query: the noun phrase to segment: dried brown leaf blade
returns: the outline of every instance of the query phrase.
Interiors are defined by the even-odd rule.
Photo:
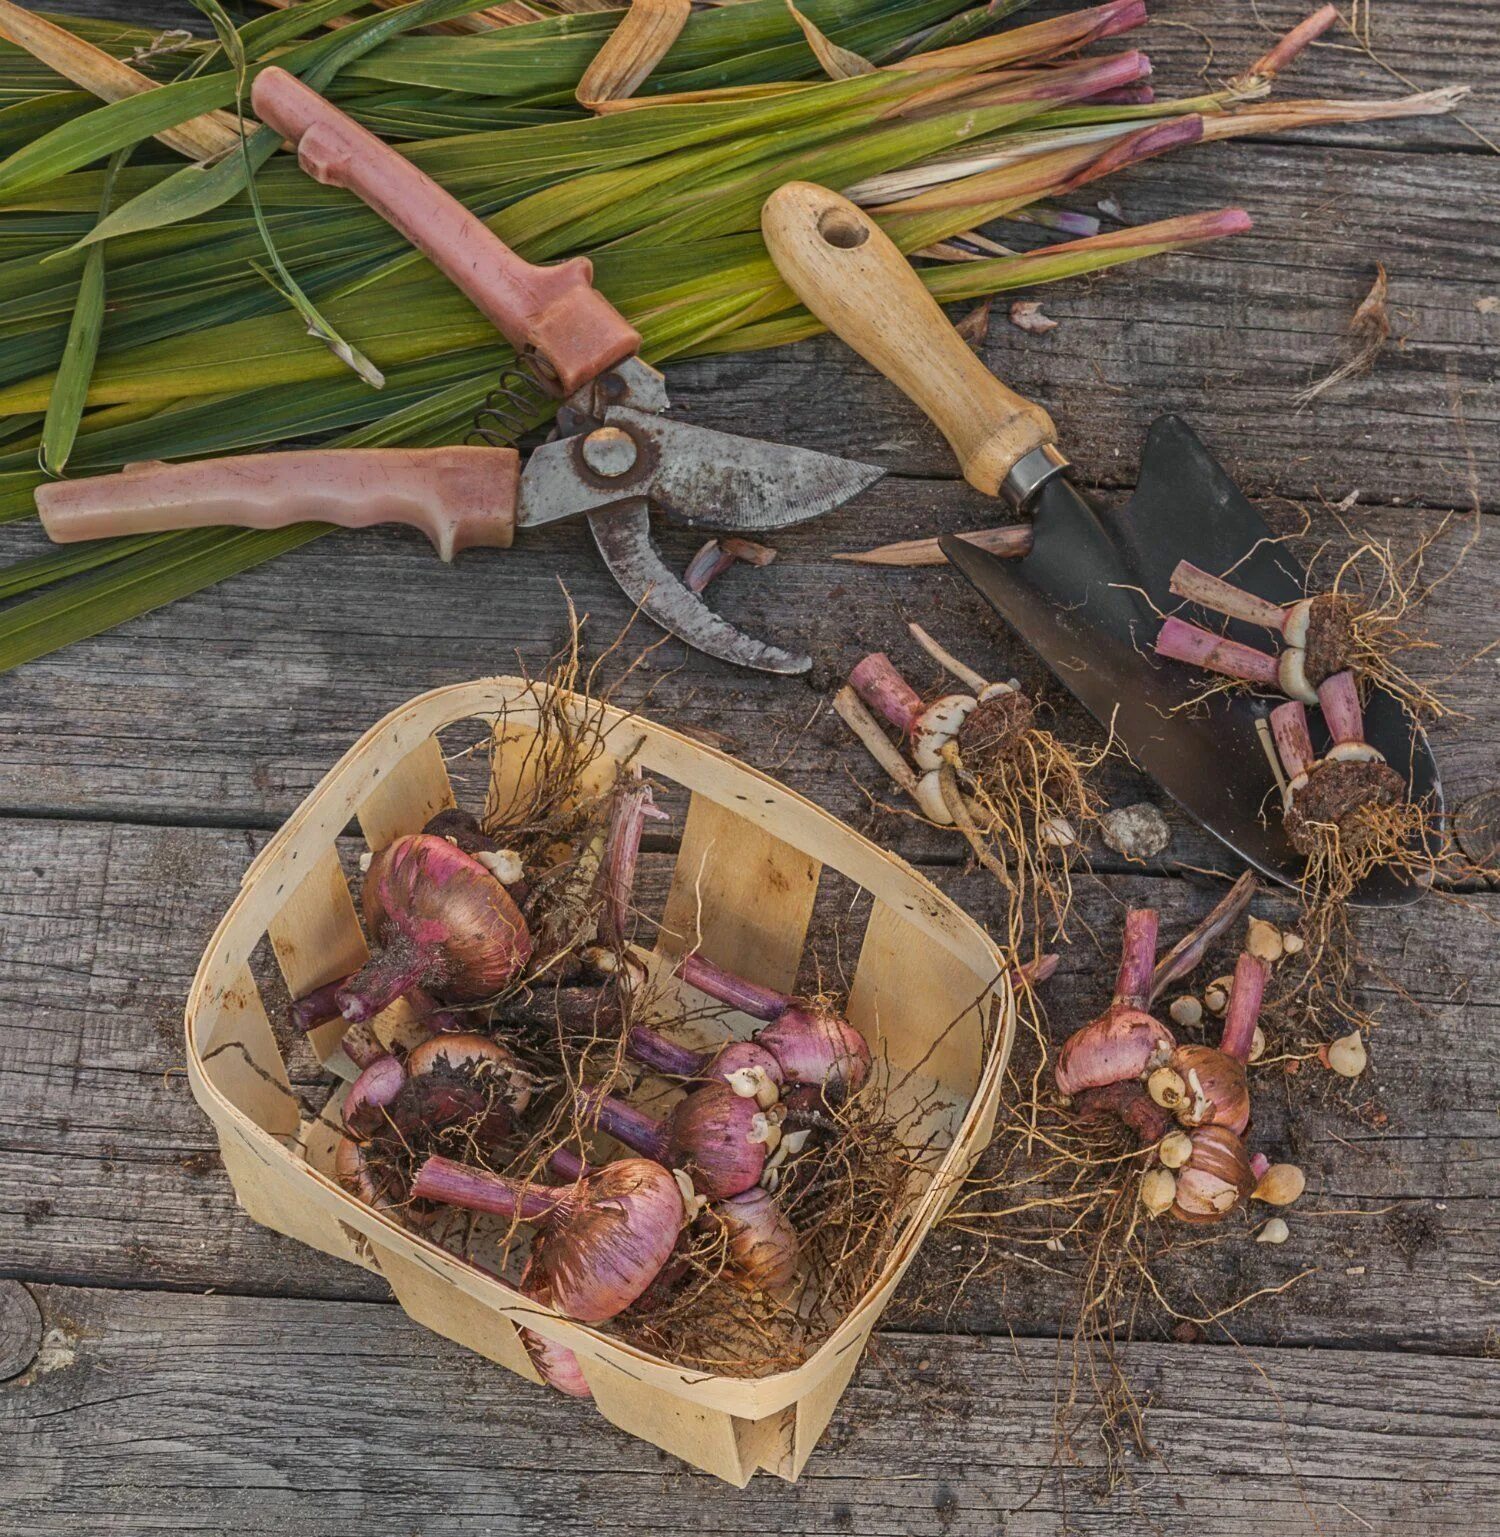
[[[138,70],[63,28],[7,0],[0,0],[0,37],[7,38],[60,75],[109,103],[156,89],[156,83]],[[155,137],[172,149],[196,161],[219,156],[238,144],[239,134],[229,114],[217,110],[155,133]]]
[[[786,0],[787,9],[800,28],[819,64],[830,78],[838,80],[874,73],[876,66],[856,52],[834,43],[790,0]]]
[[[576,90],[576,98],[583,106],[596,111],[602,103],[631,97],[675,43],[687,21],[691,10],[690,0],[631,0],[630,7],[590,64]]]

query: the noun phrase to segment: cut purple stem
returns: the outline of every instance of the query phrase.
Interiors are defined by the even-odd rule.
[[[586,1095],[581,1098],[580,1109],[593,1116],[598,1129],[635,1151],[664,1163],[671,1157],[672,1147],[667,1125],[641,1109],[613,1096]]]
[[[1165,121],[1135,133],[1108,146],[1081,169],[1052,190],[1059,195],[1089,182],[1114,173],[1148,158],[1199,142],[1204,134],[1202,118],[1194,115]],[[1243,226],[1248,227],[1248,217],[1235,209]]]
[[[1317,689],[1319,701],[1327,727],[1335,743],[1358,743],[1364,740],[1363,733],[1362,710],[1353,673],[1346,670],[1329,676]]]
[[[1338,19],[1339,14],[1335,5],[1327,4],[1318,9],[1286,34],[1246,72],[1250,76],[1273,77],[1281,71],[1307,47],[1330,28]]]
[[[1027,74],[1017,71],[1013,84],[1001,86],[1006,102],[1045,101],[1085,101],[1097,94],[1129,86],[1151,74],[1150,58],[1137,50],[1128,50],[1104,58],[1085,60]]]
[[[743,562],[758,567],[769,565],[776,559],[777,551],[771,547],[736,537],[726,537],[711,540],[699,549],[685,569],[683,581],[690,591],[701,592],[714,580],[736,562]]]
[[[1012,969],[1009,975],[1012,987],[1026,986],[1035,987],[1049,980],[1055,973],[1060,963],[1060,956],[1055,953],[1050,953]]]
[[[362,969],[339,989],[338,997],[343,1016],[352,1024],[366,1024],[401,996],[439,973],[442,963],[436,946],[419,946],[403,938],[396,939],[377,951]]]
[[[412,1187],[412,1196],[532,1223],[541,1222],[574,1192],[574,1185],[551,1187],[525,1184],[509,1177],[434,1154],[426,1160],[418,1171]]]
[[[1122,955],[1117,977],[1113,1002],[1117,1006],[1145,1011],[1149,1000],[1155,961],[1159,923],[1159,915],[1155,909],[1131,909],[1126,914],[1122,947]]]
[[[731,1008],[763,1021],[774,1021],[796,1001],[790,995],[756,984],[714,964],[697,951],[683,957],[677,969],[679,977],[686,983]]]
[[[600,874],[603,900],[599,918],[599,935],[606,944],[619,945],[626,943],[640,846],[646,820],[667,820],[666,814],[654,806],[651,785],[637,782],[616,791]]]
[[[578,1154],[567,1148],[560,1147],[553,1151],[547,1161],[548,1171],[560,1179],[571,1182],[582,1179],[594,1171]]]
[[[1261,686],[1279,687],[1279,668],[1277,658],[1174,617],[1168,617],[1163,622],[1154,646],[1158,655]]]
[[[325,984],[308,993],[293,1003],[289,1011],[290,1024],[300,1033],[305,1034],[321,1025],[343,1017],[337,1001],[337,995],[350,978],[344,977]]]
[[[1308,771],[1316,760],[1309,732],[1306,708],[1298,701],[1289,701],[1278,706],[1270,712],[1270,721],[1278,756],[1288,777],[1294,779]]]
[[[1283,630],[1288,612],[1286,608],[1269,602],[1183,560],[1174,569],[1170,581],[1170,591],[1175,595],[1239,620],[1279,632]]]
[[[734,563],[735,557],[724,549],[716,538],[704,544],[691,559],[684,570],[683,583],[691,592],[701,592]]]
[[[1066,26],[1070,34],[1065,45],[1069,50],[1110,37],[1145,24],[1148,18],[1145,0],[1107,0],[1104,4],[1057,20],[1049,25],[1060,27]]]
[[[1269,968],[1266,962],[1247,952],[1242,952],[1237,961],[1219,1049],[1225,1054],[1243,1063],[1248,1062],[1255,1030],[1269,975]]]
[[[711,1059],[709,1053],[697,1051],[673,1041],[649,1028],[636,1026],[631,1028],[627,1036],[626,1051],[637,1061],[656,1072],[683,1078],[700,1077]]]
[[[867,705],[904,733],[910,732],[915,721],[923,709],[923,701],[896,669],[886,654],[878,652],[866,656],[850,673],[849,682]]]

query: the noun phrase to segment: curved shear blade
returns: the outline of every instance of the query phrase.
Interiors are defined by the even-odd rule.
[[[658,457],[648,485],[639,488],[664,515],[685,526],[737,534],[753,534],[797,524],[838,507],[885,474],[882,468],[802,448],[731,434],[625,408],[612,408],[607,414],[608,424],[627,426],[653,443]]]
[[[747,635],[712,610],[666,566],[650,541],[648,503],[636,501],[588,514],[588,522],[602,559],[628,597],[657,624],[696,649],[735,665],[778,674],[798,674],[811,669],[811,657],[791,653]]]

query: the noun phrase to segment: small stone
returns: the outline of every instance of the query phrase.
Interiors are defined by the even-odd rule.
[[[1165,850],[1171,841],[1171,830],[1161,811],[1151,803],[1143,802],[1108,812],[1100,820],[1101,834],[1105,843],[1113,850],[1128,858],[1143,860],[1156,856]]]
[[[1321,1050],[1321,1054],[1326,1064],[1331,1070],[1341,1076],[1352,1079],[1360,1077],[1367,1067],[1368,1055],[1362,1036],[1356,1031],[1338,1039]]]
[[[1250,917],[1246,947],[1250,954],[1270,965],[1281,959],[1285,948],[1285,942],[1282,934],[1274,925],[1260,918]]]

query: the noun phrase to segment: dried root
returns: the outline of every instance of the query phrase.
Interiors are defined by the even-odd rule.
[[[1388,305],[1388,281],[1384,265],[1377,263],[1376,277],[1369,291],[1355,311],[1348,324],[1346,356],[1333,370],[1297,394],[1294,399],[1298,406],[1305,406],[1346,381],[1363,376],[1371,371],[1390,337],[1391,327]]]
[[[1149,1454],[1143,1405],[1128,1377],[1120,1349],[1149,1317],[1164,1334],[1200,1336],[1260,1294],[1206,1302],[1204,1251],[1214,1244],[1246,1241],[1242,1224],[1222,1220],[1243,1210],[1253,1188],[1259,1201],[1287,1202],[1301,1193],[1301,1171],[1247,1154],[1239,1135],[1217,1119],[1239,1103],[1239,1096],[1212,1085],[1213,1058],[1248,1054],[1268,963],[1246,953],[1237,967],[1238,1004],[1228,1012],[1219,1051],[1189,1041],[1174,1047],[1164,1025],[1145,1029],[1144,1006],[1186,975],[1242,914],[1253,882],[1240,882],[1199,927],[1154,966],[1154,914],[1131,914],[1114,1002],[1095,1024],[1075,1033],[1062,1057],[1056,1053],[1034,996],[1027,992],[996,1135],[980,1164],[943,1219],[944,1228],[964,1235],[969,1253],[961,1283],[993,1286],[1040,1269],[1072,1280],[1071,1313],[1056,1397],[1058,1459],[1081,1460],[1085,1442],[1103,1446],[1110,1486],[1127,1476],[1131,1460]],[[1076,1075],[1088,1056],[1107,1078],[1138,1034],[1142,1076],[1065,1096],[1058,1093],[1064,1056]],[[1179,1072],[1190,1092],[1179,1102],[1145,1089],[1144,1077],[1159,1055],[1165,1072]],[[928,1308],[952,1291],[951,1259],[943,1278],[919,1263],[917,1305]]]
[[[1038,723],[1036,705],[1014,683],[988,682],[937,643],[921,626],[913,624],[910,632],[926,652],[969,691],[943,695],[926,705],[882,652],[863,658],[833,702],[835,709],[927,820],[956,828],[979,863],[995,877],[1008,894],[1008,947],[1018,955],[1028,933],[1036,950],[1064,929],[1072,898],[1071,872],[1087,829],[1098,819],[1104,805],[1087,780],[1108,749],[1085,757]],[[876,714],[899,730],[911,760],[887,735]]]

